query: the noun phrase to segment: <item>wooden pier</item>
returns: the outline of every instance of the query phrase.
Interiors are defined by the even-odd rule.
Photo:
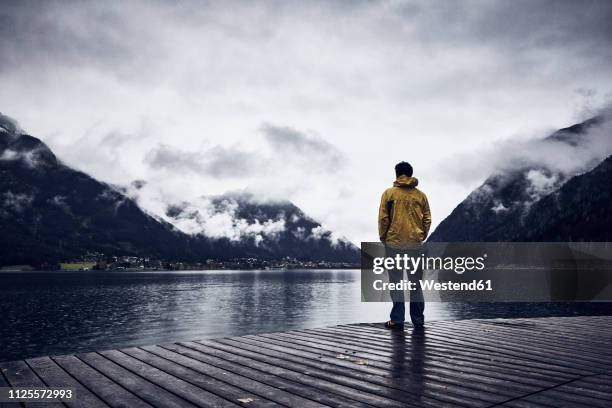
[[[381,324],[353,324],[332,327],[121,349],[62,356],[44,357],[1,363],[0,387],[69,387],[76,390],[76,400],[65,404],[71,407],[267,407],[379,407],[383,408],[422,407],[612,407],[612,316],[572,317],[446,321],[430,322],[424,330],[414,331],[409,325],[404,332],[386,330]],[[29,403],[24,406],[64,406],[63,403]]]

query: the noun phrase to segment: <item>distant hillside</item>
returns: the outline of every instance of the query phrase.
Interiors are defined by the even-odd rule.
[[[159,221],[144,212],[131,200],[111,187],[61,163],[47,146],[37,138],[28,135],[16,134],[5,119],[0,125],[0,180],[0,264],[17,264],[51,262],[78,257],[89,251],[99,251],[109,254],[146,255],[172,259],[197,256],[190,237],[178,232],[170,225]]]
[[[525,228],[507,231],[508,241],[586,241],[603,242],[612,241],[612,155],[592,171],[575,177],[566,182],[559,190],[543,198],[534,204],[524,220]]]
[[[171,222],[180,228],[189,223],[189,230],[197,231],[205,229],[203,225],[209,221],[207,217],[222,217],[226,219],[225,225],[217,228],[231,228],[232,232],[224,234],[229,236],[219,237],[211,239],[201,232],[195,234],[197,238],[212,240],[210,250],[217,254],[223,253],[235,256],[276,257],[280,254],[301,259],[318,259],[334,261],[356,260],[357,249],[350,242],[338,237],[302,212],[298,207],[288,201],[258,201],[253,195],[246,193],[230,193],[219,196],[205,197],[209,206],[204,212],[199,204],[186,202],[173,205],[169,205],[165,214]],[[231,219],[229,227],[227,223],[227,217]]]
[[[444,219],[428,239],[433,242],[470,241],[606,241],[612,240],[612,208],[609,203],[612,190],[611,158],[585,174],[572,176],[537,165],[530,165],[492,175],[479,188],[475,190]],[[598,117],[558,131],[545,139],[544,143],[560,143],[574,147],[582,146],[588,131],[602,122],[602,118]]]
[[[91,251],[101,252],[108,255],[125,255],[146,256],[169,260],[202,261],[210,258],[225,259],[236,257],[282,258],[287,256],[305,260],[358,261],[357,249],[347,241],[337,239],[290,202],[278,203],[257,203],[253,197],[232,195],[217,197],[212,200],[220,209],[231,204],[235,222],[253,229],[271,219],[278,221],[271,234],[252,235],[233,239],[206,236],[202,233],[187,234],[172,223],[194,218],[200,222],[209,215],[191,211],[189,202],[169,207],[164,215],[152,215],[142,210],[134,199],[130,197],[120,188],[103,183],[62,163],[42,141],[19,130],[15,123],[5,116],[0,115],[0,229],[0,265],[21,264],[39,264],[77,258]]]

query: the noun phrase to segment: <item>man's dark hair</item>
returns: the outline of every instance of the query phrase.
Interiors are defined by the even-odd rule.
[[[409,163],[402,161],[395,166],[395,169],[396,177],[398,177],[401,175],[405,175],[409,177],[413,176],[413,168]]]

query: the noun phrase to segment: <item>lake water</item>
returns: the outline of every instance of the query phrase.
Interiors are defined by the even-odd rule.
[[[390,305],[383,303],[361,303],[360,298],[359,270],[272,270],[266,271],[69,272],[0,272],[0,361],[47,355],[162,343],[360,322],[378,322],[387,320]],[[440,320],[491,317],[525,317],[588,314],[612,314],[611,304],[459,304],[427,303],[426,320]]]

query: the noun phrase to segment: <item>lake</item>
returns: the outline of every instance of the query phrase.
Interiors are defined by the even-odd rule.
[[[0,361],[47,355],[229,336],[361,322],[379,322],[387,320],[390,305],[383,303],[361,303],[360,298],[360,272],[355,270],[271,270],[260,271],[67,272],[0,272]],[[426,320],[441,320],[492,317],[513,317],[560,316],[586,314],[612,314],[612,304],[461,304],[427,303]]]

